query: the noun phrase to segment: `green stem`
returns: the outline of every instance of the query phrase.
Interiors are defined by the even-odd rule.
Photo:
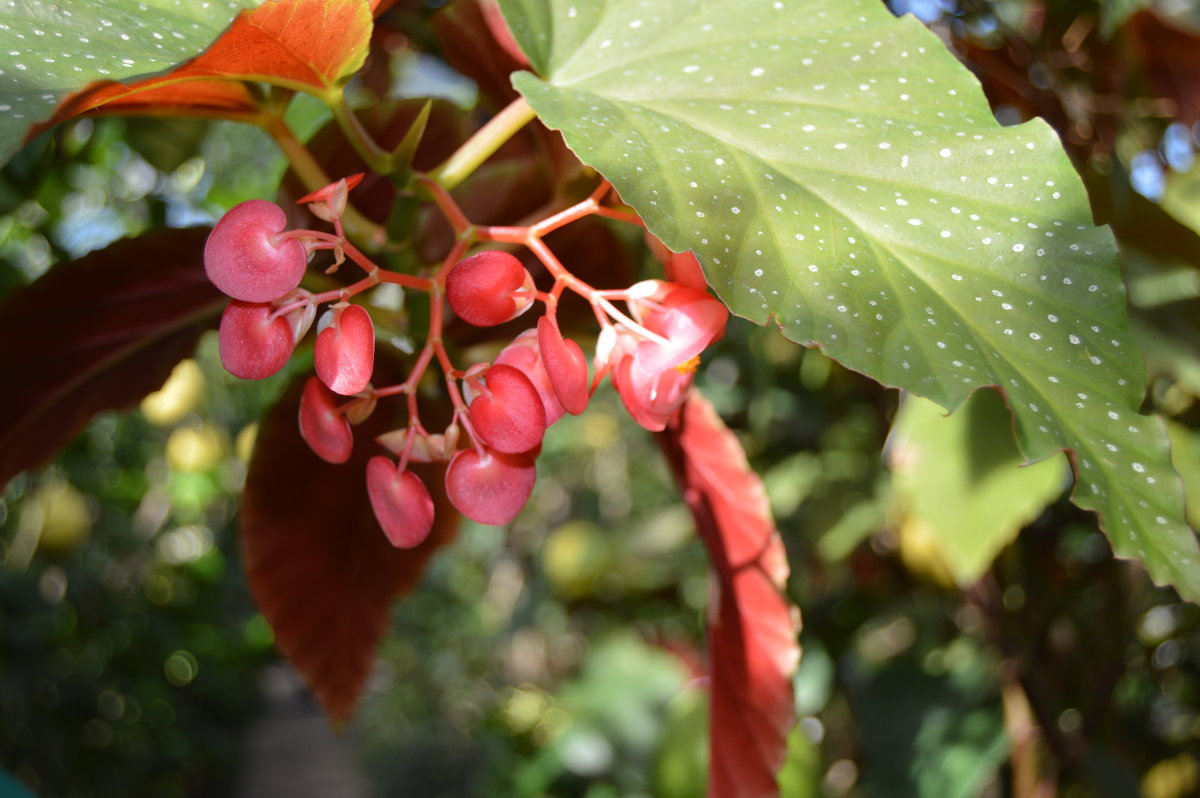
[[[309,191],[315,191],[333,182],[321,165],[303,143],[299,141],[282,116],[276,113],[266,113],[263,127],[284,153],[294,171]],[[379,249],[386,241],[386,232],[382,229],[348,204],[342,219],[344,230],[351,236],[362,242],[367,249]]]
[[[391,154],[382,149],[374,139],[366,130],[346,102],[344,91],[338,91],[323,98],[346,137],[371,170],[384,176],[392,173],[393,165]]]
[[[518,97],[480,129],[441,165],[430,174],[430,178],[446,189],[451,189],[458,185],[528,122],[535,118],[536,114],[523,97]]]

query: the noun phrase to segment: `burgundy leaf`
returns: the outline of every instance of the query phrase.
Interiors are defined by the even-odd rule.
[[[382,407],[354,430],[355,444],[349,461],[337,466],[318,459],[299,436],[297,418],[303,380],[298,380],[263,421],[247,476],[242,514],[242,544],[249,585],[260,609],[273,628],[278,646],[299,670],[335,725],[346,722],[365,686],[379,641],[387,629],[394,597],[416,585],[431,554],[454,537],[458,517],[444,496],[442,467],[410,465],[430,489],[435,508],[433,532],[419,545],[410,549],[394,549],[375,519],[366,487],[366,465],[371,457],[384,453],[372,440],[389,428],[390,419]]]
[[[792,676],[799,660],[798,613],[782,593],[788,574],[785,550],[772,520],[762,481],[749,467],[740,443],[704,398],[694,391],[659,438],[712,560],[719,584],[710,613],[709,646],[711,685],[709,797],[716,798],[766,798],[779,795],[775,775],[785,761],[788,735],[794,722]]]
[[[1188,125],[1200,121],[1200,37],[1193,31],[1152,10],[1142,10],[1131,16],[1124,27],[1126,38],[1141,61],[1145,79],[1157,96],[1175,99],[1177,120]]]
[[[502,108],[518,96],[511,84],[510,76],[516,71],[529,68],[528,62],[498,41],[496,24],[498,23],[494,0],[454,0],[433,17],[433,26],[447,60],[454,68],[477,83],[485,99],[495,108]],[[512,36],[504,31],[510,40]]]
[[[120,241],[79,260],[58,265],[33,284],[12,290],[0,305],[0,410],[0,486],[20,471],[44,464],[99,411],[131,408],[144,396],[160,388],[177,362],[192,353],[201,333],[215,325],[226,300],[207,280],[201,257],[208,229],[167,229]]]

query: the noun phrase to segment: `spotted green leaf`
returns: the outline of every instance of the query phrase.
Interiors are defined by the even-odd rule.
[[[0,163],[11,155],[31,125],[50,117],[60,99],[94,81],[126,79],[154,74],[199,54],[224,30],[239,11],[259,5],[263,0],[89,0],[85,3],[65,3],[42,0],[4,0],[5,9],[0,14]]]
[[[896,416],[888,443],[893,509],[901,527],[901,552],[907,535],[925,539],[959,585],[969,585],[984,574],[997,554],[1052,501],[1064,491],[1069,470],[1064,454],[1025,467],[1012,435],[1008,412],[996,391],[977,391],[952,415],[932,402],[912,395],[906,398]]]
[[[1026,459],[1039,461],[1064,448],[1073,453],[1076,504],[1097,511],[1118,555],[1140,558],[1156,581],[1173,583],[1192,600],[1200,599],[1200,548],[1183,519],[1182,492],[1160,420],[1137,415],[1144,382],[1143,362],[1129,336],[1112,235],[1093,226],[1084,190],[1052,130],[1040,120],[1005,129],[996,124],[977,82],[915,18],[894,19],[877,0],[663,0],[651,3],[634,0],[505,0],[505,15],[538,75],[520,72],[513,81],[547,125],[560,129],[576,154],[603,174],[670,247],[697,251],[712,286],[734,312],[760,323],[775,321],[790,339],[820,348],[850,368],[953,408],[978,386],[999,385],[1015,415],[1018,442]]]

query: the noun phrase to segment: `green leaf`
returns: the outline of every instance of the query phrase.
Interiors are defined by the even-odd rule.
[[[948,416],[940,406],[915,396],[906,397],[893,425],[889,446],[893,477],[893,497],[901,518],[903,552],[904,530],[918,528],[931,541],[937,554],[960,586],[974,583],[989,567],[998,552],[1062,492],[1067,483],[1068,463],[1062,454],[1026,467],[1011,433],[1010,416],[998,392],[987,390],[974,393],[958,411]]]
[[[1195,232],[1200,233],[1200,164],[1195,164],[1187,173],[1169,172],[1165,193],[1161,201],[1161,207],[1177,220]]]
[[[518,41],[542,77],[520,72],[513,81],[547,125],[560,129],[574,152],[604,175],[671,248],[696,250],[712,285],[733,311],[762,324],[773,319],[790,339],[818,347],[848,367],[953,409],[979,386],[999,385],[1013,410],[1020,449],[1030,461],[1071,449],[1076,472],[1075,503],[1097,511],[1118,555],[1142,559],[1155,581],[1174,583],[1188,598],[1200,600],[1200,546],[1183,520],[1182,492],[1160,421],[1137,415],[1144,381],[1143,362],[1129,336],[1114,244],[1109,230],[1094,227],[1084,190],[1052,130],[1040,120],[1005,129],[997,125],[976,80],[913,18],[894,19],[877,0],[665,0],[648,7],[633,0],[508,0],[502,6]]]
[[[62,3],[43,0],[20,0],[5,10],[0,27],[0,163],[12,154],[31,125],[49,117],[62,98],[94,81],[121,80],[155,74],[199,54],[225,29],[239,11],[259,5],[263,0],[218,0],[206,3],[171,0],[91,0],[85,3]]]

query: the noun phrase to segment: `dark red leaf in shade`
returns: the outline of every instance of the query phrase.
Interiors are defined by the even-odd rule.
[[[347,721],[365,686],[377,646],[388,625],[393,599],[416,585],[432,553],[454,537],[458,516],[445,498],[441,466],[409,466],[429,488],[435,506],[433,532],[419,545],[410,549],[393,548],[375,518],[366,487],[366,463],[384,450],[368,445],[358,445],[347,463],[330,465],[313,455],[298,433],[296,420],[303,380],[298,380],[264,419],[247,475],[242,513],[242,545],[249,584],[260,609],[273,628],[279,648],[297,668],[335,726]],[[387,430],[394,420],[382,407],[357,429],[364,443]]]
[[[201,256],[208,229],[168,229],[117,242],[76,261],[60,264],[30,285],[12,290],[0,305],[0,467],[0,487],[20,471],[44,464],[100,411],[128,409],[162,385],[175,365],[193,352],[200,334],[216,325],[226,299],[206,278]]]
[[[749,466],[740,443],[704,398],[694,390],[667,429],[658,436],[711,558],[720,585],[713,598],[717,605],[710,610],[709,653],[711,675],[710,768],[708,795],[712,798],[768,798],[779,795],[775,775],[783,764],[787,749],[786,739],[794,723],[792,677],[799,660],[799,614],[782,593],[789,572],[784,548],[772,519],[762,482]]]
[[[1130,17],[1123,29],[1124,36],[1137,56],[1135,63],[1140,62],[1144,71],[1144,77],[1156,96],[1175,99],[1177,121],[1190,125],[1200,120],[1200,35],[1174,22],[1153,10],[1142,10]]]
[[[493,0],[455,0],[435,15],[432,22],[447,61],[458,71],[475,81],[489,104],[500,109],[518,96],[512,87],[510,77],[513,72],[529,68],[528,62],[515,47],[504,46],[513,40],[505,27],[498,38],[496,22],[503,22]],[[502,42],[505,33],[509,42]]]

